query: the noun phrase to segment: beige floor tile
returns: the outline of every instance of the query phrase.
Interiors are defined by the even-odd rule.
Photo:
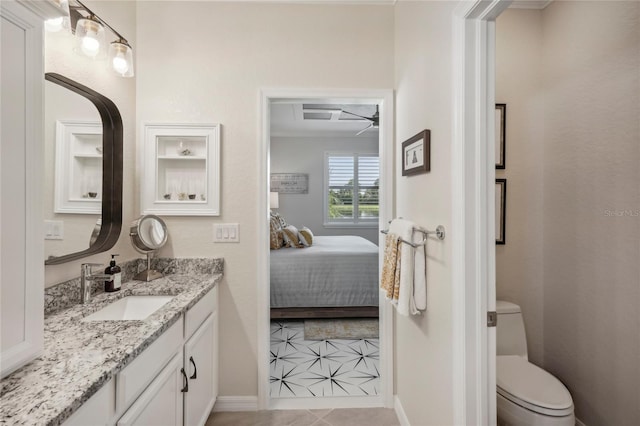
[[[258,421],[258,412],[212,412],[204,426],[255,426]]]
[[[329,414],[333,409],[309,409],[311,410],[307,410],[316,416],[316,417],[321,418],[322,418]]]
[[[310,426],[318,420],[318,418],[307,410],[275,410],[271,411],[265,411],[259,412],[259,423],[256,425],[263,426]]]
[[[319,419],[310,412],[306,410],[274,410],[272,411],[246,412],[215,412],[211,414],[205,425],[206,426],[310,426]]]
[[[400,426],[394,410],[381,408],[364,408],[362,409],[334,409],[312,410],[281,410],[250,412],[215,412],[211,414],[205,426]]]
[[[361,409],[334,409],[322,419],[333,426],[399,426],[399,422],[393,409],[377,408],[365,408]]]

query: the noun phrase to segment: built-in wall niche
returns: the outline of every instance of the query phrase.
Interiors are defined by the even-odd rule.
[[[102,150],[102,123],[90,121],[71,121],[57,120],[56,125],[56,149],[54,197],[55,201],[54,206],[55,213],[101,214],[102,190],[102,169],[103,165]]]
[[[142,184],[142,214],[219,216],[219,191],[220,169],[219,124],[146,124],[144,128],[144,176]]]

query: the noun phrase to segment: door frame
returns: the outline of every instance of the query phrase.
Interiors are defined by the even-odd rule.
[[[378,104],[380,109],[379,146],[380,168],[381,173],[379,194],[380,200],[379,228],[384,229],[385,225],[393,216],[393,172],[394,168],[393,145],[393,119],[394,115],[393,90],[377,89],[290,89],[266,88],[259,91],[259,113],[258,187],[257,248],[257,319],[258,405],[258,409],[315,408],[380,406],[393,408],[393,314],[391,305],[380,300],[380,358],[381,390],[378,398],[365,397],[333,398],[294,398],[277,401],[272,400],[269,395],[270,301],[270,264],[269,253],[268,204],[270,165],[270,106],[273,101],[297,99],[312,103],[327,99],[338,99],[343,103]],[[380,252],[380,266],[382,262],[382,253]]]
[[[493,112],[495,108],[495,20],[510,4],[511,0],[476,0],[469,2],[461,2],[455,10],[453,20],[454,121],[452,155],[452,230],[453,340],[453,378],[454,424],[473,424],[496,425],[496,330],[487,326],[487,312],[495,310],[496,291],[495,252],[495,124]]]

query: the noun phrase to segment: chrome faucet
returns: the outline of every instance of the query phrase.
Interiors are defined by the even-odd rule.
[[[91,293],[91,282],[100,280],[101,281],[113,281],[114,275],[95,273],[92,272],[91,268],[95,266],[103,266],[102,264],[94,263],[83,263],[81,265],[80,288],[81,286],[81,303],[84,304],[88,303],[90,301]]]

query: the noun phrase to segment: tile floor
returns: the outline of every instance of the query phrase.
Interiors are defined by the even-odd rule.
[[[273,321],[271,325],[270,388],[270,396],[274,398],[283,397],[361,396],[371,396],[378,395],[380,385],[379,362],[379,339],[359,339],[355,340],[335,339],[316,341],[304,340],[304,323],[300,321]]]
[[[399,426],[399,422],[393,409],[377,408],[361,408],[357,409],[337,409],[315,410],[282,410],[247,412],[213,412],[204,426]]]

